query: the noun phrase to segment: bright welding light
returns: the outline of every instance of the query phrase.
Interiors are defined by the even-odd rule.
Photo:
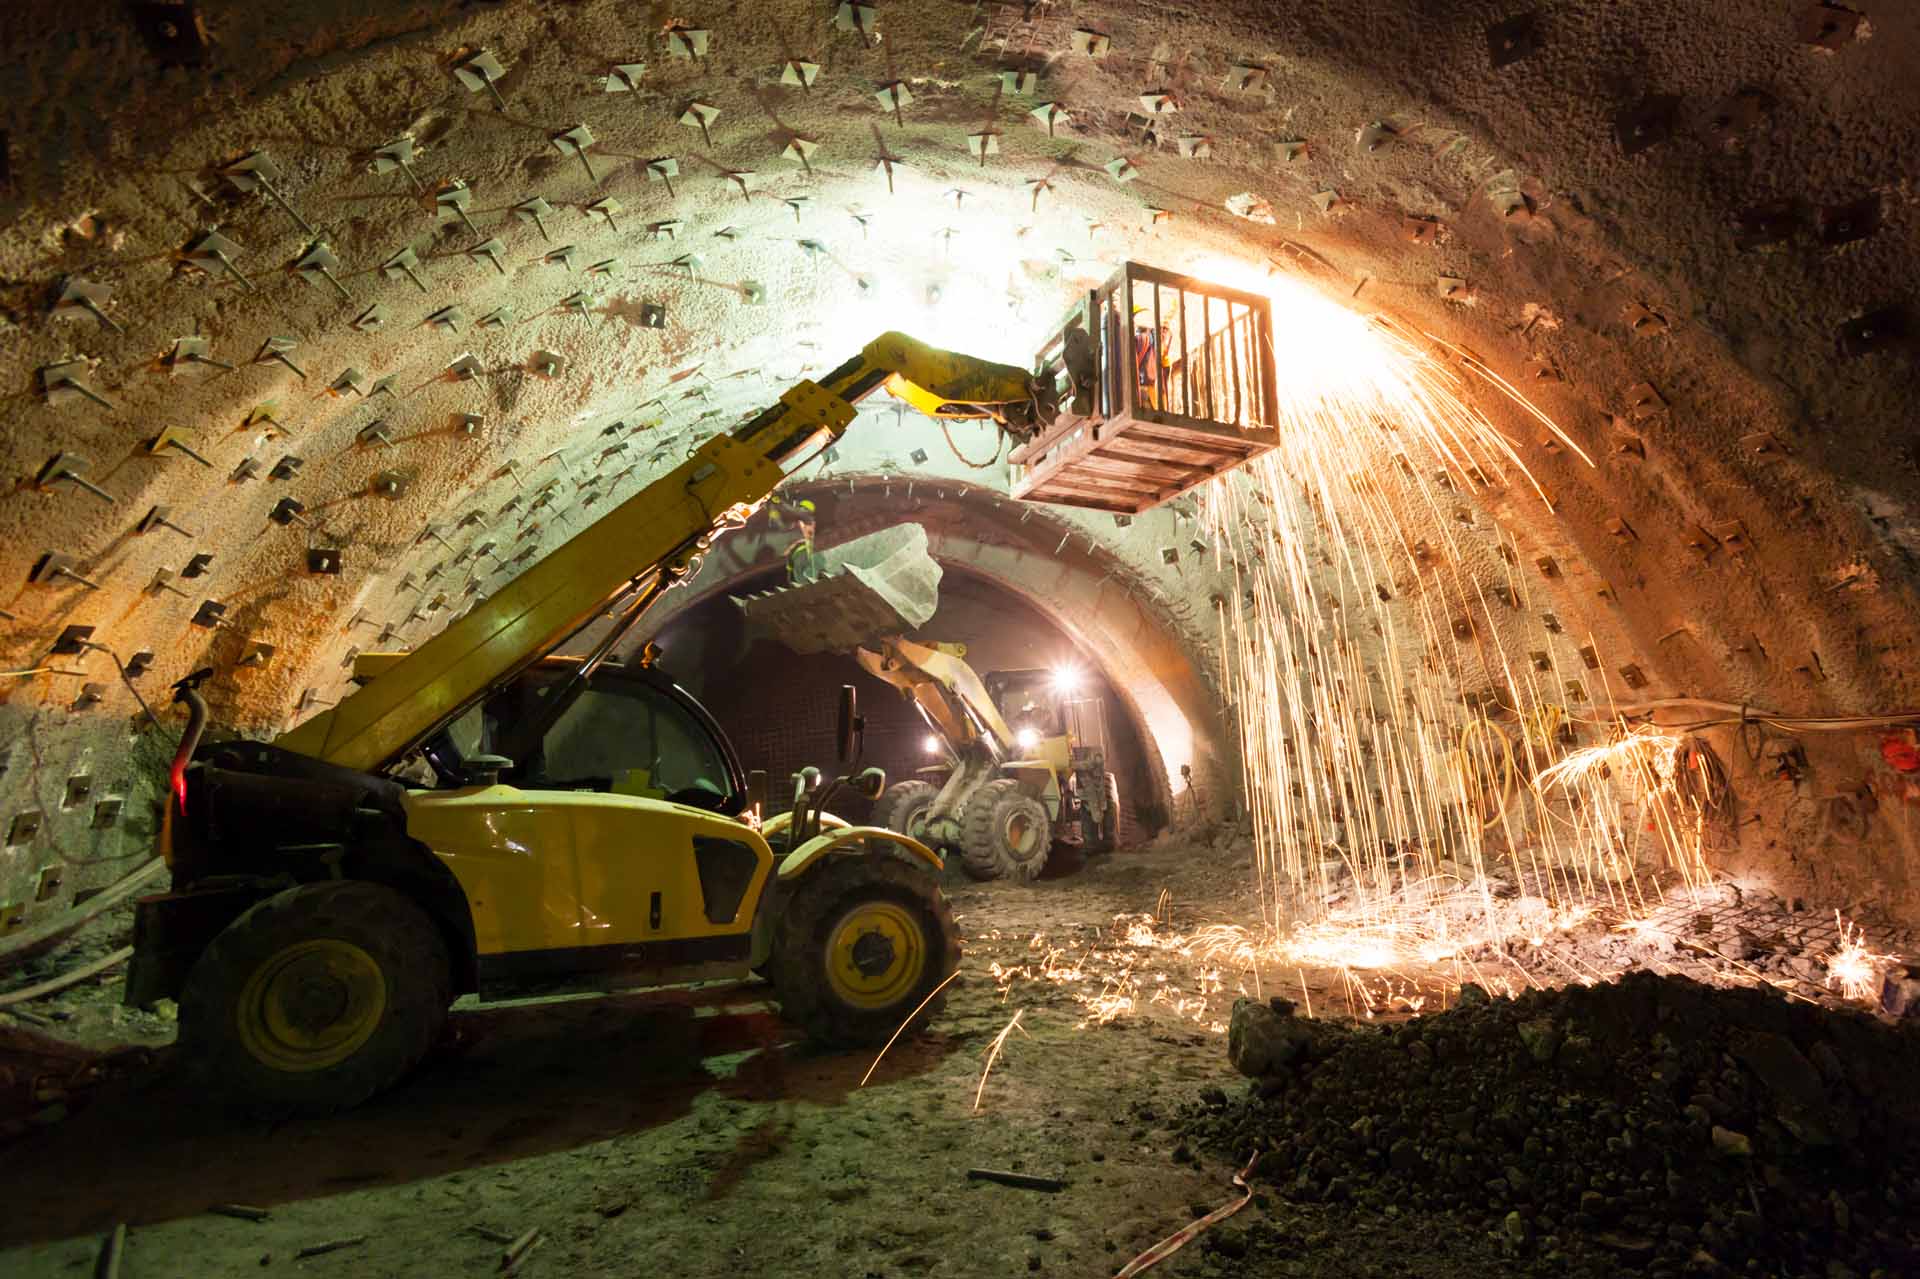
[[[1051,677],[1052,688],[1057,694],[1070,695],[1079,691],[1082,683],[1082,673],[1076,666],[1064,665],[1053,669]]]
[[[1041,739],[1038,731],[1030,727],[1023,727],[1017,731],[1016,737],[1018,745],[1024,750],[1032,750],[1038,746]]]
[[[925,752],[929,754],[937,754],[941,752],[942,746],[940,738],[933,734],[928,734],[924,739],[923,744]]]

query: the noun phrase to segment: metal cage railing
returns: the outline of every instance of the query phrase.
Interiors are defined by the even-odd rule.
[[[1014,453],[1017,496],[1118,510],[1143,510],[1238,465],[1276,441],[1277,406],[1270,300],[1262,296],[1130,262],[1072,307],[1036,356],[1035,376],[1051,382],[1062,409],[1054,428]]]

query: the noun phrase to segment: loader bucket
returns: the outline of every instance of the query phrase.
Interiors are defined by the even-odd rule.
[[[930,619],[937,606],[941,569],[928,552],[927,533],[918,523],[902,523],[821,551],[816,580],[734,599],[752,626],[800,653],[847,652],[883,637],[912,631]]]

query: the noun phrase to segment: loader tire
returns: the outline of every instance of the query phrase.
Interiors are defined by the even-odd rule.
[[[962,815],[962,863],[969,875],[982,880],[1006,878],[1024,881],[1036,878],[1045,866],[1051,851],[1052,831],[1046,808],[1039,800],[1023,792],[1016,780],[1004,778],[981,785],[967,801]]]
[[[906,780],[888,786],[872,810],[871,824],[909,836],[924,843],[928,842],[925,832],[925,815],[938,794],[938,789],[929,783],[916,780]]]
[[[865,1045],[881,1043],[904,1028],[910,1015],[916,1031],[944,1006],[944,994],[928,998],[957,968],[961,951],[951,907],[931,871],[886,853],[834,856],[806,874],[787,896],[776,929],[769,974],[786,1019],[804,1028],[811,1038],[827,1043]]]
[[[1097,820],[1083,809],[1080,819],[1082,849],[1085,854],[1101,854],[1113,852],[1117,844],[1118,816],[1118,796],[1116,779],[1112,773],[1104,773],[1102,783],[1105,789],[1105,801],[1103,814]]]
[[[291,888],[256,904],[215,937],[194,964],[179,1005],[180,1042],[189,1070],[203,1079],[209,1094],[269,1112],[326,1113],[354,1106],[394,1083],[418,1063],[439,1036],[451,999],[450,965],[442,933],[414,903],[389,888],[367,882],[337,881]]]

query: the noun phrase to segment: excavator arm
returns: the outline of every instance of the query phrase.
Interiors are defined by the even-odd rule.
[[[783,479],[845,433],[861,399],[883,388],[931,417],[988,419],[1018,439],[1029,439],[1051,422],[1055,409],[1026,370],[932,348],[904,334],[887,332],[818,382],[802,380],[749,421],[700,445],[686,462],[648,485],[334,707],[305,721],[277,739],[284,749],[350,768],[373,772],[399,759],[482,696],[542,657],[622,600],[614,627],[582,664],[577,678],[584,678],[661,593],[693,572],[713,537],[742,523]]]

